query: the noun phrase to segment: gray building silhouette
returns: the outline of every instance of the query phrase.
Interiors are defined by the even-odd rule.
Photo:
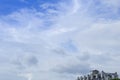
[[[109,80],[113,79],[118,78],[118,76],[117,72],[113,73],[107,73],[103,71],[99,72],[98,70],[92,70],[90,73],[90,74],[83,76],[78,77],[77,80]]]

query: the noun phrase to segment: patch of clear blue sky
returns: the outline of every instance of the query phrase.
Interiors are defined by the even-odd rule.
[[[30,8],[34,9],[33,8],[39,11],[44,12],[45,12],[45,10],[41,8],[40,7],[41,4],[46,3],[56,3],[62,1],[69,1],[67,0],[0,0],[0,15],[6,15],[11,13],[15,11],[17,11],[24,8],[27,8],[32,9]],[[91,1],[85,0],[81,0],[83,5],[85,6],[89,5],[89,3],[91,4],[90,5],[88,9],[89,9],[89,13],[88,11],[89,14],[94,16],[95,18],[95,16],[99,18],[100,17],[109,18],[114,19],[119,18],[120,14],[120,10],[117,11],[119,12],[114,13],[112,10],[112,8],[102,4],[100,1],[100,0],[89,0]],[[91,2],[92,1],[92,4]]]
[[[77,52],[78,50],[76,46],[73,42],[72,40],[68,40],[68,41],[62,44],[62,48],[63,47],[70,52]]]
[[[26,1],[20,0],[0,0],[0,15],[6,15],[11,13],[15,11],[17,11],[23,8],[35,8],[37,10],[41,10],[42,12],[42,9],[40,9],[40,5],[44,3],[56,3],[61,0],[24,0]]]

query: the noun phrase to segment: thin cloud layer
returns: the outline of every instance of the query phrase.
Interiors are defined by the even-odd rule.
[[[118,0],[114,0],[114,3],[106,0],[97,0],[99,1],[93,0],[88,1],[86,0],[68,0],[66,1],[61,1],[57,3],[44,3],[39,7],[45,10],[44,11],[40,11],[34,8],[33,9],[25,8],[19,10],[7,15],[0,16],[0,45],[1,43],[0,50],[0,79],[7,80],[11,79],[14,80],[46,80],[50,79],[55,80],[71,80],[75,79],[77,75],[87,74],[91,69],[95,69],[104,70],[108,72],[112,72],[117,71],[118,73],[120,64],[119,65],[120,53],[119,55],[120,39],[120,29],[119,10],[120,6],[118,6]]]

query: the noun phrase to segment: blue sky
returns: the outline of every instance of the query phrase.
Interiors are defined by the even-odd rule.
[[[0,80],[50,80],[48,79],[57,80],[75,80],[77,75],[82,75],[88,73],[92,69],[96,69],[103,70],[107,72],[117,72],[120,74],[119,68],[120,64],[119,62],[120,60],[120,21],[120,0],[62,0],[7,0],[1,0],[0,3],[0,61]]]
[[[11,1],[10,0],[1,0],[0,4],[1,6],[0,6],[0,13],[1,15],[5,15],[6,14],[12,13],[12,12],[17,11],[23,8],[34,8],[38,10],[42,10],[40,9],[40,5],[44,3],[57,3],[58,1],[55,0],[36,0],[36,1],[33,1],[33,0],[11,0]],[[60,1],[60,0],[59,1]]]

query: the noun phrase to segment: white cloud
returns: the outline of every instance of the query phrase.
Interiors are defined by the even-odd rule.
[[[25,9],[23,9],[17,12],[15,12],[9,15],[1,17],[0,22],[0,37],[1,35],[0,42],[1,46],[0,47],[0,62],[6,62],[1,65],[0,70],[10,71],[12,74],[12,70],[15,72],[17,77],[20,73],[25,79],[25,77],[29,80],[46,80],[50,79],[57,80],[71,80],[75,79],[77,72],[77,76],[80,72],[86,73],[89,69],[93,69],[96,68],[101,70],[103,69],[110,72],[115,71],[119,71],[119,54],[120,40],[119,36],[120,34],[119,30],[120,22],[117,18],[117,20],[110,20],[103,18],[103,20],[97,18],[92,15],[89,14],[88,5],[83,5],[81,1],[79,0],[73,0],[74,3],[70,4],[66,7],[67,3],[63,2],[59,3],[59,6],[52,4],[43,5],[42,7],[46,9],[47,11],[46,13],[39,12],[35,10]],[[54,12],[49,12],[49,9],[47,9],[50,5],[51,6],[57,7],[58,10],[55,10],[55,15]],[[73,47],[77,49],[72,51],[69,50]],[[104,59],[105,63],[102,63]],[[72,40],[72,46],[71,44],[70,46],[71,42]]]
[[[113,0],[115,1],[111,0],[101,0],[102,2],[108,6],[116,7],[116,8],[120,7],[119,3],[120,1],[118,0]]]
[[[73,6],[74,4],[72,14],[76,13],[79,9],[80,7],[80,6],[79,2],[80,4],[79,0],[73,0],[73,4],[74,2]]]
[[[26,80],[32,80],[32,73],[24,73],[26,74],[22,74],[18,75],[26,78],[28,79]]]

